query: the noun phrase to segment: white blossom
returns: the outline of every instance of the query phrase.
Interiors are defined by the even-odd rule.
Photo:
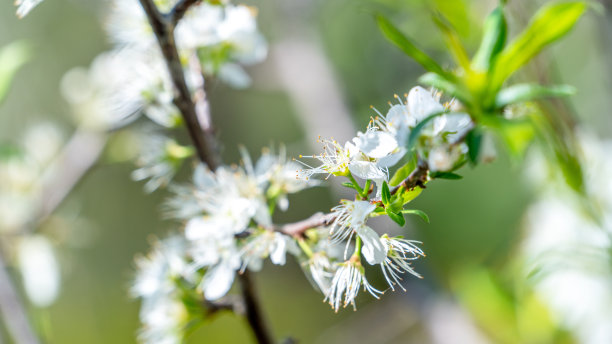
[[[131,175],[132,179],[139,181],[149,179],[145,185],[145,191],[150,193],[161,187],[167,186],[171,181],[181,164],[182,160],[192,154],[192,150],[188,147],[181,146],[173,140],[162,135],[150,132],[145,132],[139,140],[140,152],[135,164],[140,168],[133,171]]]
[[[416,244],[420,244],[420,242],[402,239],[400,238],[390,238],[384,235],[381,240],[387,249],[387,256],[384,261],[380,264],[383,273],[387,282],[392,290],[395,290],[394,286],[397,285],[405,292],[405,288],[400,283],[401,278],[400,275],[407,272],[417,277],[422,278],[410,265],[411,261],[415,260],[426,255]]]
[[[344,308],[350,304],[355,308],[355,299],[357,295],[362,284],[364,289],[377,299],[383,293],[371,286],[367,280],[363,272],[363,267],[358,263],[352,261],[348,261],[341,264],[335,273],[325,299],[332,307],[337,312],[340,308],[341,303]]]
[[[372,265],[381,263],[385,258],[387,252],[378,235],[375,231],[366,225],[366,220],[370,213],[376,209],[376,205],[366,201],[353,201],[343,200],[341,204],[333,208],[332,211],[335,215],[335,219],[330,230],[331,238],[336,241],[342,241],[347,240],[345,252],[345,260],[350,240],[356,232],[363,242],[362,252],[368,263]]]
[[[298,250],[293,239],[286,235],[280,233],[267,230],[263,230],[251,234],[247,242],[242,248],[240,252],[242,259],[242,271],[248,267],[252,270],[261,270],[263,259],[270,257],[271,262],[276,265],[284,265],[286,262],[286,256],[287,252],[297,254]]]

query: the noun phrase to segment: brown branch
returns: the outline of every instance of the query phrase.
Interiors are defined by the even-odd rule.
[[[409,176],[404,179],[401,183],[390,190],[390,193],[393,195],[397,193],[402,187],[406,190],[412,189],[418,186],[418,187],[425,188],[425,182],[427,181],[429,169],[427,163],[424,161],[419,159],[416,169],[411,172]]]
[[[330,225],[335,219],[336,215],[332,213],[326,214],[318,212],[306,219],[293,223],[286,224],[279,226],[274,227],[273,230],[288,235],[295,237],[302,237],[307,230],[313,228]]]
[[[180,111],[187,127],[192,141],[202,162],[206,163],[211,170],[215,171],[221,162],[220,156],[209,112],[202,109],[208,109],[207,104],[195,104],[192,98],[191,93],[186,83],[182,65],[178,53],[174,36],[174,28],[189,7],[197,2],[192,0],[180,1],[169,15],[162,15],[152,0],[139,0],[147,16],[150,24],[156,36],[174,85],[176,94],[174,103]],[[241,286],[247,320],[259,344],[273,343],[273,337],[266,323],[256,294],[254,285],[249,272],[238,274]],[[196,93],[198,102],[205,102],[206,98],[202,83]],[[204,119],[198,120],[198,112]]]
[[[189,8],[194,5],[198,4],[202,0],[179,0],[175,5],[169,13],[168,16],[172,25],[175,26],[183,17]]]
[[[204,300],[203,304],[206,310],[206,316],[209,317],[219,312],[224,311],[230,311],[236,314],[241,315],[245,315],[246,311],[245,309],[245,305],[242,299],[234,296],[235,295],[229,295],[217,301],[212,301]]]
[[[259,344],[270,344],[274,343],[273,337],[263,315],[255,287],[255,285],[249,270],[245,270],[243,273],[239,274],[239,281],[241,286],[243,298],[246,310],[246,317],[253,332]]]
[[[139,0],[148,18],[150,24],[157,39],[170,74],[171,79],[175,89],[175,96],[174,103],[180,111],[183,118],[191,139],[196,149],[199,158],[213,171],[220,165],[221,161],[212,123],[209,121],[204,129],[198,119],[195,105],[186,82],[183,69],[175,42],[174,31],[175,26],[167,17],[160,12],[152,0]]]

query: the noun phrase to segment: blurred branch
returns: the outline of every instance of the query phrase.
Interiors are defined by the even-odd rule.
[[[182,115],[193,143],[201,161],[207,164],[210,170],[215,171],[221,163],[221,159],[209,112],[204,89],[204,82],[197,87],[196,96],[197,105],[192,98],[191,93],[186,83],[183,69],[175,42],[174,31],[175,27],[182,16],[187,9],[199,1],[188,0],[180,1],[172,11],[170,15],[162,15],[152,0],[139,0],[146,14],[157,39],[168,68],[176,93],[174,102]],[[239,275],[243,298],[246,309],[246,318],[258,342],[262,344],[273,343],[273,338],[264,318],[249,270]],[[198,109],[202,109],[199,114],[205,118],[198,120]]]
[[[173,26],[177,26],[176,25],[183,17],[189,8],[193,5],[197,4],[202,0],[179,0],[175,5],[169,13],[168,15]]]
[[[16,344],[36,344],[40,343],[35,332],[31,326],[27,315],[26,308],[21,301],[16,289],[13,284],[11,277],[7,271],[7,265],[1,251],[0,254],[0,311],[5,324],[8,331]]]
[[[43,186],[42,197],[42,202],[40,212],[37,218],[38,223],[44,222],[57,208],[63,201],[70,192],[90,169],[98,159],[106,143],[107,138],[105,134],[81,129],[77,129],[58,157],[49,168],[50,174],[46,179]]]

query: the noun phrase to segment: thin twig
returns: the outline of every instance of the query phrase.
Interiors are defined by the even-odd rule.
[[[330,225],[335,219],[336,215],[332,213],[325,214],[321,212],[318,212],[306,219],[293,223],[286,224],[273,228],[274,230],[282,233],[288,235],[295,237],[302,237],[307,230],[313,228]]]
[[[153,2],[153,0],[139,0],[147,16],[150,24],[157,39],[170,74],[171,79],[175,88],[175,96],[174,103],[181,113],[189,133],[191,139],[197,151],[199,159],[206,163],[213,172],[220,164],[221,159],[218,150],[218,145],[211,122],[207,123],[209,125],[203,128],[198,118],[195,105],[185,79],[185,77],[175,42],[174,31],[174,24],[161,13]]]
[[[174,38],[174,28],[189,7],[197,3],[197,1],[189,0],[180,1],[169,15],[162,15],[152,0],[139,0],[156,36],[164,57],[176,91],[175,104],[180,111],[187,127],[192,141],[198,153],[199,159],[207,165],[214,172],[221,162],[218,145],[208,111],[200,111],[200,116],[209,116],[204,120],[198,120],[198,110],[207,109],[207,104],[195,105],[185,79]],[[247,320],[259,344],[268,344],[273,343],[273,337],[266,323],[256,294],[254,285],[249,272],[246,271],[238,276],[241,285]],[[196,101],[206,102],[205,91],[202,84],[198,88]]]
[[[7,329],[16,344],[36,344],[40,343],[35,332],[30,324],[25,307],[12,282],[12,278],[6,270],[7,265],[1,251],[0,254],[0,311]]]
[[[401,183],[390,190],[390,193],[393,195],[397,193],[402,187],[406,190],[410,190],[418,186],[419,187],[424,188],[424,185],[427,180],[428,176],[429,169],[427,164],[424,160],[419,160],[416,168],[411,172],[409,176],[404,179]]]

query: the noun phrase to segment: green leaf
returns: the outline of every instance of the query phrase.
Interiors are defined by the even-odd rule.
[[[406,190],[403,188],[400,189],[402,201],[402,205],[404,205],[408,203],[420,195],[423,189],[421,187],[417,187],[411,190]]]
[[[466,143],[468,147],[468,156],[469,160],[472,165],[477,165],[478,161],[481,145],[483,135],[481,131],[477,129],[473,129],[467,134],[466,139]]]
[[[440,14],[436,14],[432,17],[434,22],[438,27],[444,36],[445,42],[453,57],[459,66],[461,66],[466,72],[471,70],[470,62],[466,51],[457,34],[455,30],[447,20]]]
[[[387,19],[383,16],[379,14],[376,17],[377,22],[380,29],[386,38],[394,44],[428,71],[448,77],[451,74],[443,70],[438,64],[438,63],[425,53],[414,45],[408,38]]]
[[[506,41],[507,33],[507,25],[502,6],[499,6],[488,16],[485,22],[483,30],[483,37],[479,48],[473,58],[472,63],[473,70],[474,69],[485,71],[489,68],[491,62],[503,48]]]
[[[535,56],[544,48],[567,34],[573,28],[577,21],[586,9],[586,3],[574,1],[546,5],[537,12],[530,22],[527,28],[507,46],[499,55],[495,62],[491,84],[493,89],[499,89],[505,80]]]
[[[449,172],[432,172],[434,173],[430,173],[430,177],[434,179],[439,179],[456,180],[464,178],[462,176],[455,173]]]
[[[390,185],[396,186],[400,184],[403,180],[409,176],[412,171],[416,168],[418,160],[415,152],[410,152],[409,155],[410,156],[408,161],[394,173],[389,182]]]
[[[424,212],[420,210],[414,209],[410,209],[412,210],[403,210],[402,213],[405,214],[413,214],[418,216],[422,218],[424,222],[428,223],[429,225],[430,221],[430,220],[427,214]]]
[[[384,181],[383,180],[382,191],[382,201],[384,205],[388,205],[390,203],[391,197],[391,196],[388,184]]]
[[[0,51],[0,102],[1,104],[8,92],[11,83],[15,74],[31,57],[31,49],[30,45],[23,41],[17,41],[3,47]]]
[[[561,97],[573,95],[576,91],[574,87],[567,85],[544,86],[536,84],[520,84],[511,86],[500,91],[497,95],[495,101],[495,107],[500,108],[512,104],[518,103],[551,97]]]
[[[417,124],[411,131],[408,139],[407,148],[409,152],[414,146],[421,132],[429,122],[435,118],[448,112],[449,111],[445,110],[430,115]]]
[[[421,76],[418,81],[423,84],[429,86],[433,87],[442,91],[447,95],[455,98],[462,102],[465,106],[466,105],[471,103],[471,97],[468,91],[460,83],[451,81],[440,75],[435,73],[430,72]]]
[[[522,158],[527,148],[535,138],[536,131],[532,120],[528,117],[524,118],[510,120],[502,118],[496,118],[492,121],[488,121],[487,125],[495,131],[504,141],[508,150],[513,156],[515,158]]]
[[[405,224],[405,219],[401,213],[395,213],[390,210],[391,209],[386,209],[386,212],[389,217],[400,226],[404,226]]]

